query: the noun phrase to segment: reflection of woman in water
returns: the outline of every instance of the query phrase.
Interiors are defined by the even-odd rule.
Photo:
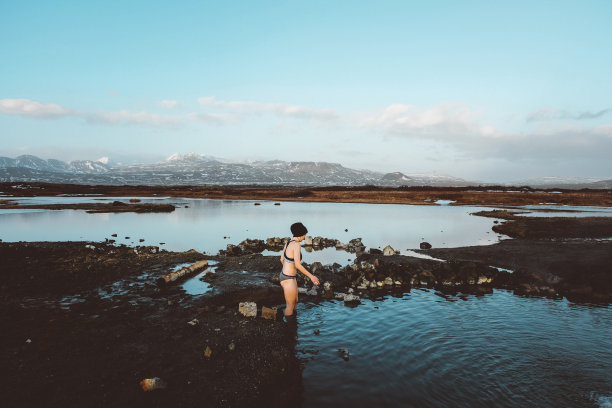
[[[301,247],[299,243],[305,239],[305,236],[308,231],[302,223],[298,222],[291,225],[290,227],[293,237],[285,246],[282,254],[280,260],[283,266],[280,276],[280,283],[283,289],[284,295],[286,302],[286,308],[284,314],[287,319],[295,318],[295,311],[298,300],[298,289],[296,277],[298,270],[305,275],[308,276],[315,285],[319,285],[319,281],[317,277],[308,272],[301,263]]]

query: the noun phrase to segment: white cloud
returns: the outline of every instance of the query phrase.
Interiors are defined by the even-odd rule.
[[[546,126],[535,131],[530,129],[522,132],[503,131],[482,122],[482,115],[480,111],[471,110],[460,105],[446,104],[426,109],[417,109],[409,105],[393,104],[376,112],[361,115],[361,119],[356,121],[358,127],[387,136],[399,137],[404,139],[421,140],[438,143],[452,149],[458,158],[465,160],[491,158],[499,158],[511,161],[538,160],[573,160],[577,158],[604,158],[612,149],[612,126],[589,127],[576,125]],[[556,111],[541,111],[542,115],[557,115]]]
[[[201,106],[212,107],[227,110],[243,114],[257,114],[270,113],[282,117],[288,117],[324,121],[330,121],[335,119],[339,116],[331,110],[309,108],[304,106],[285,104],[256,102],[252,101],[224,101],[218,100],[214,97],[202,97],[197,99]]]
[[[192,119],[202,122],[215,125],[220,125],[234,123],[238,122],[241,118],[237,115],[229,113],[192,113],[188,115]]]
[[[483,125],[478,122],[481,116],[481,112],[472,110],[457,104],[444,104],[425,109],[417,109],[409,105],[393,104],[377,112],[362,115],[358,122],[358,127],[374,130],[405,137],[422,138],[444,140],[455,140],[459,137],[485,136],[489,137],[498,136],[499,132],[490,126]]]
[[[550,121],[561,120],[586,120],[599,118],[612,112],[612,109],[608,108],[593,112],[589,111],[585,111],[578,113],[574,113],[550,107],[543,107],[536,110],[527,115],[526,122]]]
[[[127,110],[115,111],[81,111],[68,108],[53,103],[45,104],[28,99],[4,99],[0,101],[0,114],[11,115],[16,115],[36,119],[43,119],[67,117],[72,117],[84,119],[89,123],[94,124],[121,125],[141,125],[155,127],[177,127],[181,122],[180,117],[146,113],[148,112],[135,112]]]
[[[7,115],[18,115],[26,117],[39,118],[44,119],[64,117],[74,113],[69,109],[56,104],[43,104],[39,102],[23,98],[19,99],[4,99],[0,100],[0,113]]]
[[[174,109],[178,107],[180,105],[178,101],[174,100],[163,100],[159,102],[159,104],[160,106],[168,109]]]
[[[161,115],[144,112],[136,112],[125,110],[119,111],[105,111],[89,112],[82,114],[89,123],[99,123],[113,125],[141,125],[155,127],[177,127],[181,122],[180,118],[172,116]]]

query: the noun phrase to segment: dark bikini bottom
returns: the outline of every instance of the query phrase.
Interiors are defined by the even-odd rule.
[[[296,279],[296,276],[288,275],[284,274],[281,270],[279,277],[280,282],[284,281],[285,280],[292,279]]]

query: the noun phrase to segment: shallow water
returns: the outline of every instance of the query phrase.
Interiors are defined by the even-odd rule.
[[[566,301],[514,296],[510,292],[496,290],[491,296],[443,296],[429,290],[414,290],[400,298],[389,297],[381,301],[362,300],[363,304],[353,309],[335,301],[318,304],[299,304],[298,348],[302,357],[307,359],[303,373],[305,407],[370,406],[402,407],[525,407],[529,406],[570,407],[587,407],[604,406],[612,392],[612,307],[577,305]],[[349,349],[349,361],[344,361],[338,349]],[[319,335],[314,334],[315,329],[321,330]]]
[[[236,244],[247,238],[285,237],[289,235],[289,225],[299,220],[309,227],[310,235],[339,239],[345,243],[359,236],[367,247],[382,248],[389,245],[403,253],[418,247],[423,240],[430,242],[434,247],[450,247],[498,243],[501,236],[491,231],[494,219],[469,215],[481,207],[384,205],[380,204],[362,204],[283,202],[278,207],[274,202],[262,201],[256,206],[254,201],[238,201],[195,199],[156,198],[152,200],[141,198],[142,202],[173,203],[179,207],[172,213],[115,213],[89,214],[81,210],[5,210],[0,212],[0,239],[7,241],[53,241],[80,240],[103,241],[107,238],[129,245],[160,245],[169,250],[187,250],[191,248],[214,255],[228,244]],[[324,251],[304,252],[304,261],[345,264],[355,256],[332,248]],[[102,200],[96,197],[37,197],[19,201],[25,203],[63,203]],[[112,202],[116,197],[103,199]]]

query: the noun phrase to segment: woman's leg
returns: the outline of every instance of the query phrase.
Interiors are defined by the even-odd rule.
[[[285,316],[294,315],[298,300],[298,288],[296,279],[288,279],[281,282],[281,286],[282,286],[286,303],[286,308],[284,314]]]

